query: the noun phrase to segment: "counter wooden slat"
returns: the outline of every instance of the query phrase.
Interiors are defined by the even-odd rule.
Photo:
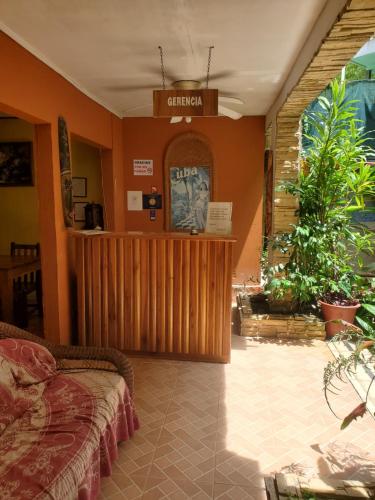
[[[140,252],[140,240],[135,238],[134,243],[133,273],[134,279],[134,313],[133,332],[130,332],[130,335],[133,335],[133,345],[135,350],[142,350],[141,335],[141,280],[140,261],[141,257]]]
[[[149,344],[152,352],[157,352],[157,320],[158,314],[157,291],[157,243],[155,240],[151,240],[150,243],[150,302],[149,306],[150,310],[150,331]]]
[[[144,353],[153,353],[176,358],[228,362],[230,354],[232,249],[234,239],[210,235],[193,236],[179,233],[115,233],[87,234],[75,231],[77,290],[78,322],[78,337],[81,344],[103,346],[109,345],[123,350]]]
[[[86,336],[84,334],[86,331],[86,306],[87,304],[85,290],[85,284],[83,280],[86,278],[84,263],[85,263],[84,239],[76,239],[76,261],[77,289],[77,310],[80,312],[78,320],[78,341],[80,345],[85,345]]]
[[[86,308],[86,322],[85,326],[90,333],[89,341],[94,342],[93,335],[94,337],[93,320],[94,322],[93,300],[92,302],[93,292],[92,275],[93,271],[92,254],[92,240],[89,239],[84,242],[84,247],[85,255],[84,253],[85,263],[85,275],[82,281],[84,287],[86,291],[86,297],[85,297],[87,306]],[[88,340],[87,336],[84,331],[82,335],[85,340],[85,345],[87,345]],[[80,311],[78,311],[79,316]]]
[[[173,283],[174,276],[173,247],[173,241],[168,239],[167,244],[167,253],[166,257],[167,261],[167,276],[166,288],[167,294],[166,305],[167,313],[166,336],[166,352],[173,352],[173,314],[174,306]]]
[[[182,305],[182,328],[183,344],[182,348],[184,353],[188,353],[189,351],[190,321],[190,297],[189,292],[191,284],[190,282],[191,278],[190,267],[190,257],[191,243],[188,239],[183,246],[182,265],[182,294],[184,299]]]
[[[102,342],[105,347],[109,347],[109,318],[108,301],[109,297],[108,282],[108,240],[101,240],[102,268],[101,266],[102,278],[102,305],[101,315],[102,325],[102,333],[101,331]]]
[[[199,291],[200,295],[199,302],[200,333],[199,338],[199,352],[206,353],[207,321],[207,316],[208,312],[207,307],[207,265],[208,249],[209,243],[206,241],[202,241],[200,244],[200,278]]]
[[[108,271],[108,294],[109,336],[108,342],[111,347],[114,345],[114,340],[117,339],[117,290],[116,282],[117,268],[117,261],[116,240],[114,239],[107,240],[109,250]]]

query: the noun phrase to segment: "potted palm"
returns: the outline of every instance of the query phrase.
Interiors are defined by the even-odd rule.
[[[286,265],[281,264],[270,268],[268,274],[268,291],[278,298],[289,294],[296,308],[300,310],[320,303],[326,324],[326,334],[331,337],[341,329],[341,324],[332,320],[344,319],[352,324],[356,310],[360,306],[357,299],[360,278],[357,273],[361,265],[362,252],[373,252],[373,234],[364,227],[352,222],[352,212],[365,209],[365,197],[375,193],[375,177],[374,168],[366,163],[366,157],[372,153],[355,118],[354,103],[345,101],[345,86],[335,81],[331,85],[331,100],[321,95],[319,99],[321,110],[309,117],[310,127],[316,134],[308,137],[311,145],[303,154],[302,165],[296,181],[284,183],[279,189],[299,198],[299,219],[290,232],[279,235],[274,241],[274,246],[290,257]]]

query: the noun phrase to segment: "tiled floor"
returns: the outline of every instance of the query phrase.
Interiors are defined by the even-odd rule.
[[[329,475],[359,477],[375,476],[373,460],[368,454],[375,455],[374,431],[375,423],[370,415],[354,423],[344,431],[339,430],[340,422],[327,410],[322,391],[322,370],[330,355],[324,342],[305,343],[301,342],[287,343],[274,340],[258,341],[233,336],[232,363],[226,365],[133,358],[136,377],[136,404],[142,427],[131,441],[120,445],[119,458],[115,463],[112,477],[103,479],[101,498],[106,500],[203,499],[239,500],[246,499],[265,499],[263,475],[290,465],[295,469],[303,464],[306,473],[310,464],[321,477]],[[349,384],[345,386],[342,393],[333,399],[333,406],[341,418],[356,405],[356,396]]]

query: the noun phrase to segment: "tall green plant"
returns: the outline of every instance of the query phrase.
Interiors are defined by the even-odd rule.
[[[354,263],[361,266],[361,252],[373,252],[373,236],[365,227],[352,225],[351,215],[353,211],[365,209],[365,196],[375,196],[375,177],[374,168],[366,163],[366,156],[370,154],[370,149],[366,145],[366,139],[356,119],[354,102],[345,100],[345,85],[335,81],[331,84],[332,94],[332,101],[322,96],[319,99],[321,110],[310,117],[311,127],[315,129],[316,135],[308,137],[312,145],[306,153],[296,182],[285,182],[279,189],[299,198],[298,223],[291,227],[291,231],[280,235],[274,240],[274,247],[289,255],[289,261],[285,266],[280,264],[269,270],[269,288],[277,298],[289,293],[300,308],[318,298],[326,298],[335,294],[340,300],[352,298],[357,277]]]

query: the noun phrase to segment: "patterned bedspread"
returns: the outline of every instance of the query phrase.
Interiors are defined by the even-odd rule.
[[[94,370],[65,374],[56,372],[53,358],[44,348],[26,341],[8,339],[0,341],[0,500],[48,499],[61,500],[92,500],[97,498],[100,486],[100,477],[111,474],[111,464],[117,456],[117,442],[129,439],[138,427],[138,422],[128,390],[123,378],[116,373]]]

